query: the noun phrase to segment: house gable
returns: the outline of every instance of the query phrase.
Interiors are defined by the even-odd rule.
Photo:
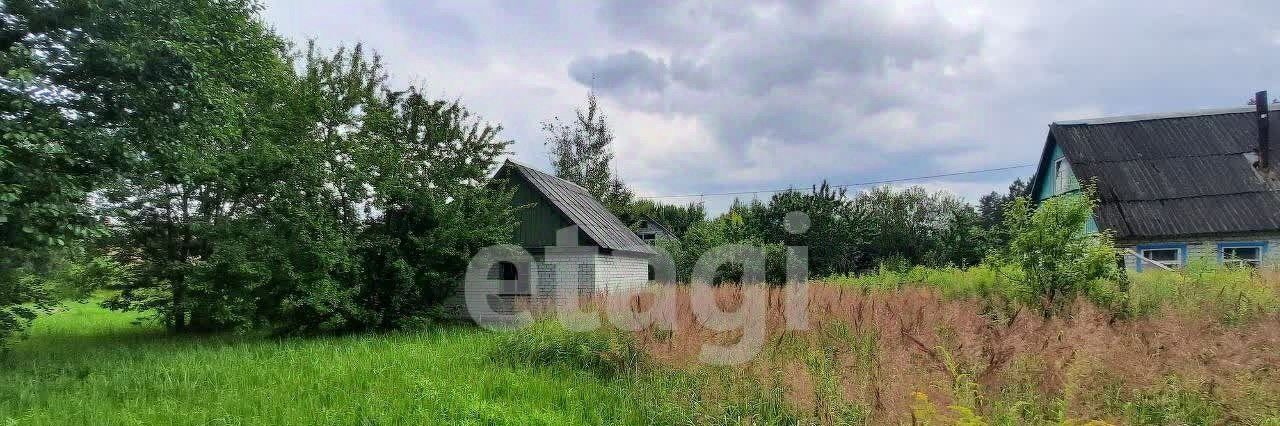
[[[646,244],[584,189],[575,184],[512,161],[508,160],[494,177],[504,179],[516,187],[516,195],[513,200],[513,205],[528,207],[519,214],[520,221],[514,236],[515,242],[531,250],[539,250],[544,247],[554,246],[556,242],[555,231],[576,224],[579,228],[579,246],[597,246],[602,252],[649,256],[657,253]]]
[[[1063,157],[1080,181],[1096,181],[1100,203],[1094,217],[1101,228],[1113,230],[1119,239],[1145,239],[1180,236],[1280,231],[1280,183],[1266,177],[1255,168],[1259,138],[1257,116],[1252,107],[1234,109],[1107,118],[1052,123],[1032,187],[1033,195],[1039,202],[1052,196],[1055,160]],[[1274,127],[1280,114],[1271,114]]]

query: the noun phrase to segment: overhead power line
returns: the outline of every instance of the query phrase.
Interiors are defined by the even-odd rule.
[[[829,185],[833,188],[844,188],[884,184],[949,177],[1011,170],[1035,166],[1035,163],[1030,163],[994,168],[964,171],[932,175],[918,176],[859,182],[836,185]],[[796,190],[795,186],[781,189],[767,189],[709,193],[698,193],[674,195],[642,196],[636,198],[651,199],[684,198],[699,198],[721,196],[729,196],[764,193],[768,194]]]

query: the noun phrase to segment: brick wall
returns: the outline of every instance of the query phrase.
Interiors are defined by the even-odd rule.
[[[648,285],[648,262],[644,258],[620,255],[607,255],[596,253],[553,253],[549,251],[546,255],[540,257],[538,286],[545,288],[546,293],[551,291],[552,286],[574,285],[582,292],[592,292],[615,291],[640,288]],[[568,271],[577,272],[576,276],[570,273]]]
[[[597,255],[594,260],[595,276],[597,289],[601,291],[617,292],[640,289],[648,285],[648,261],[644,258],[620,255]]]
[[[520,288],[529,288],[533,297],[541,303],[554,303],[559,286],[568,285],[578,290],[579,294],[589,294],[601,292],[617,292],[638,289],[648,285],[648,262],[645,258],[620,255],[600,255],[595,247],[570,247],[566,248],[548,248],[545,254],[535,255],[533,264],[518,264]],[[459,318],[466,317],[463,294],[446,303],[450,311],[455,311]],[[498,298],[488,297],[496,301],[490,307],[498,312],[509,312],[510,307]],[[489,270],[488,279],[499,279],[499,269],[495,266]]]

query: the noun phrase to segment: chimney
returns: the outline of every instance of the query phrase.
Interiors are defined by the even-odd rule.
[[[1270,109],[1267,91],[1261,91],[1256,93],[1255,98],[1255,103],[1257,115],[1258,137],[1259,163],[1261,169],[1265,170],[1269,170],[1273,159],[1271,157],[1271,144],[1269,115]]]

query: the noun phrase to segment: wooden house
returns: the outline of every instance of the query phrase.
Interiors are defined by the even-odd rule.
[[[674,239],[675,235],[671,230],[660,222],[648,216],[644,216],[638,221],[634,227],[635,233],[641,240],[649,244],[653,244],[660,239]]]
[[[520,208],[517,214],[518,221],[512,240],[532,256],[533,261],[526,265],[501,264],[491,273],[504,282],[503,294],[518,296],[548,296],[567,286],[578,289],[579,294],[636,289],[648,285],[650,274],[649,260],[657,252],[643,241],[581,186],[508,159],[496,173],[495,179],[514,188],[515,194],[512,203]]]
[[[1080,191],[1080,182],[1095,181],[1100,203],[1088,227],[1092,230],[1105,229],[1113,232],[1127,268],[1140,271],[1158,266],[1178,268],[1195,259],[1241,265],[1275,264],[1280,254],[1280,167],[1280,156],[1271,145],[1279,141],[1280,118],[1275,113],[1280,106],[1268,103],[1264,92],[1260,92],[1253,107],[1103,118],[1052,123],[1031,188],[1033,198],[1038,201]]]

